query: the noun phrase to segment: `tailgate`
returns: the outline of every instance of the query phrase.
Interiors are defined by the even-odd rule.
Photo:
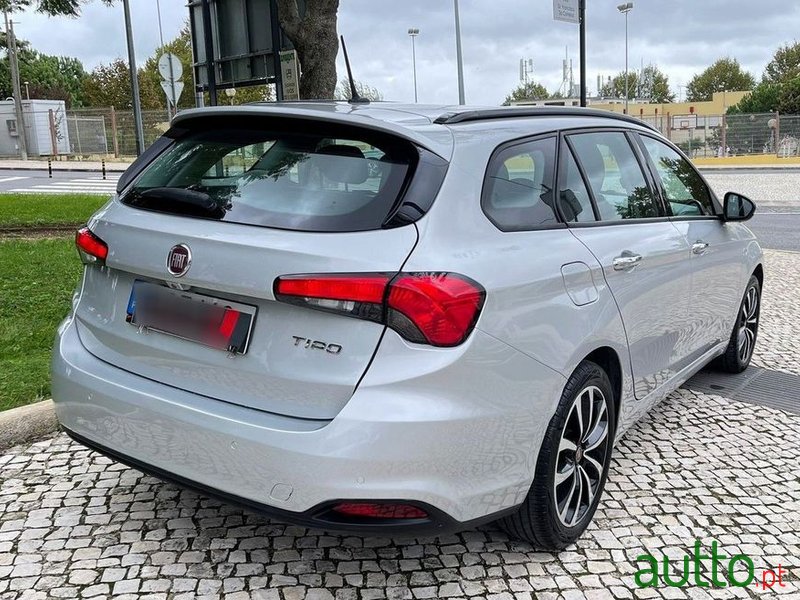
[[[92,354],[109,363],[155,381],[231,403],[280,414],[311,419],[332,419],[349,399],[377,348],[384,325],[275,302],[272,283],[281,275],[303,273],[360,272],[398,272],[416,242],[416,229],[413,225],[382,230],[322,234],[282,230],[164,214],[127,207],[115,200],[91,222],[91,230],[109,245],[106,267],[88,266],[75,316],[81,341]],[[138,281],[178,287],[190,293],[253,308],[255,315],[245,353],[232,353],[176,336],[130,324],[126,319],[133,286]],[[191,251],[191,266],[180,279],[169,274],[166,261],[172,247],[183,243]]]

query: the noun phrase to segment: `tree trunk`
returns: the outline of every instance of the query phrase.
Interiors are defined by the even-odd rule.
[[[302,99],[333,99],[337,81],[336,70],[336,57],[338,52],[337,19],[339,0],[305,0],[306,10],[301,16],[297,0],[277,0],[280,24],[283,30],[296,49],[301,68],[300,95]]]

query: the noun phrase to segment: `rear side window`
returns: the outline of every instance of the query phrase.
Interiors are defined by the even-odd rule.
[[[412,144],[389,136],[362,134],[356,131],[304,132],[285,129],[280,130],[210,127],[204,130],[193,130],[176,141],[147,167],[128,190],[122,200],[126,204],[150,210],[237,223],[306,231],[356,231],[380,228],[397,205],[417,162],[418,155]]]
[[[558,221],[554,207],[554,181],[556,137],[550,137],[507,147],[499,151],[490,161],[482,199],[482,207],[488,218],[502,231],[515,231],[535,229],[555,225]]]
[[[600,217],[601,221],[611,221],[631,219],[654,218],[664,216],[660,204],[651,192],[636,156],[624,133],[620,132],[598,132],[573,135],[568,138],[574,149],[587,177]]]
[[[715,214],[710,192],[700,176],[693,166],[677,152],[666,144],[648,136],[639,136],[655,167],[663,188],[666,199],[669,202],[673,216],[707,216]]]

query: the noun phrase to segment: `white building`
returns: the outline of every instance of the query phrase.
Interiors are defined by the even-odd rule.
[[[64,100],[22,100],[23,117],[25,122],[25,139],[27,143],[28,156],[42,156],[71,153]],[[19,130],[15,113],[14,100],[8,99],[0,102],[0,156],[19,156]]]

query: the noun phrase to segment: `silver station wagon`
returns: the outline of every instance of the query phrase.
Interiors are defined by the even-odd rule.
[[[656,132],[634,119],[586,109],[501,109],[317,102],[187,110],[124,174],[114,197],[76,235],[85,270],[70,313],[59,329],[53,357],[53,394],[60,423],[74,439],[125,464],[284,520],[322,529],[398,535],[437,534],[496,520],[513,535],[544,549],[561,549],[577,539],[593,517],[605,484],[614,442],[652,406],[710,362],[735,373],[749,366],[758,331],[763,252],[743,222],[756,210],[751,200],[730,192],[722,203],[682,153]]]

